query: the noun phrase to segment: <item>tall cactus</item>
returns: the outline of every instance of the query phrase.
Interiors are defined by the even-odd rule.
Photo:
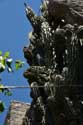
[[[79,22],[83,20],[82,16],[72,9],[72,12],[68,4],[63,4],[63,2],[52,0],[44,0],[40,8],[41,10],[42,15],[41,16],[37,16],[29,6],[26,6],[26,15],[31,24],[33,28],[33,31],[29,34],[30,44],[28,47],[24,47],[24,55],[28,62],[30,66],[31,67],[24,72],[24,77],[27,78],[31,87],[31,94],[30,94],[33,100],[32,99],[31,107],[28,113],[26,113],[26,117],[28,117],[28,119],[27,124],[23,123],[23,125],[62,125],[60,124],[67,125],[79,125],[80,123],[80,118],[79,118],[81,111],[80,107],[81,105],[80,93],[79,91],[80,87],[79,81],[80,83],[79,76],[79,64],[80,52],[80,48],[83,44],[83,35],[82,37],[83,31],[83,26],[80,26],[83,22]],[[69,14],[67,18],[67,13],[62,13],[62,15],[59,15],[59,8],[55,8],[57,4],[63,11],[66,10]],[[53,9],[53,13],[52,14],[52,9]],[[51,5],[53,5],[53,8],[52,7]]]

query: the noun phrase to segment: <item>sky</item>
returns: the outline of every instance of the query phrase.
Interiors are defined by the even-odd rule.
[[[0,0],[0,49],[3,53],[7,51],[11,52],[10,53],[10,55],[13,59],[14,60],[19,59],[23,61],[26,61],[24,57],[23,51],[23,47],[27,45],[29,45],[28,34],[32,29],[32,28],[26,17],[25,12],[24,2],[28,3],[35,11],[38,15],[39,13],[39,8],[41,1],[42,0]],[[4,125],[4,121],[8,110],[9,105],[11,101],[12,100],[16,100],[28,103],[31,102],[31,99],[29,94],[30,90],[28,89],[16,89],[12,91],[13,95],[10,97],[4,96],[4,95],[0,93],[0,100],[4,101],[6,107],[5,111],[1,114],[0,115],[0,125]],[[27,81],[23,76],[23,72],[29,67],[27,63],[23,68],[18,71],[17,71],[13,73],[9,74],[6,72],[5,72],[1,74],[0,75],[5,86],[6,85],[15,85],[19,86],[24,85],[28,85]]]

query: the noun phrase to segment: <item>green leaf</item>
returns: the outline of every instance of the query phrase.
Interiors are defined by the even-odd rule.
[[[5,67],[5,60],[3,56],[0,56],[0,63],[4,65]]]
[[[6,61],[8,66],[9,65],[13,62],[13,59],[12,58],[8,58]]]
[[[15,65],[16,70],[17,70],[23,67],[24,66],[24,62],[20,60],[16,60]]]
[[[7,89],[4,94],[7,96],[12,96],[12,92],[8,89]]]
[[[7,71],[10,73],[14,71],[13,70],[12,67],[7,67]]]
[[[3,92],[4,91],[4,87],[3,84],[0,84],[0,92]]]
[[[11,67],[13,60],[14,59],[10,58],[6,60],[7,68],[8,72],[13,72],[12,65]]]
[[[5,52],[4,56],[5,60],[7,58],[9,58],[10,54],[8,51],[6,52]]]
[[[5,64],[4,66],[1,62],[0,65],[0,73],[4,71],[5,69]]]
[[[0,57],[2,55],[2,51],[0,51]]]
[[[1,101],[0,102],[0,113],[2,113],[4,111],[5,107],[4,103]]]

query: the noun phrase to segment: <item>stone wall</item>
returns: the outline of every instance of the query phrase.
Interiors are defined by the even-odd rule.
[[[10,105],[8,113],[5,121],[5,125],[22,125],[23,121],[25,117],[26,111],[28,111],[30,107],[30,104],[27,104],[22,102],[16,101],[12,101]]]

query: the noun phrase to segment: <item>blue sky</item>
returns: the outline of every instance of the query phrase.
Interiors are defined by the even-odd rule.
[[[28,44],[29,44],[28,37],[28,33],[31,31],[32,27],[31,27],[29,22],[28,22],[26,17],[25,14],[24,2],[28,2],[30,6],[34,9],[36,13],[39,13],[39,6],[41,2],[41,0],[0,0],[0,50],[4,51],[2,52],[9,51],[11,53],[11,57],[15,60],[17,59],[21,59],[21,60],[25,61],[23,54],[23,47]],[[26,102],[31,102],[31,99],[29,95],[29,90],[25,89],[21,89],[23,90],[13,90],[13,95],[10,97],[4,96],[4,95],[0,93],[0,100],[3,100],[5,102],[6,106],[6,110],[1,114],[0,115],[0,125],[3,125],[6,114],[8,110],[8,106],[9,106],[11,100],[16,100]],[[3,80],[3,83],[6,85],[28,85],[27,82],[27,80],[23,78],[23,73],[25,69],[29,66],[26,64],[23,69],[21,69],[15,73],[9,74],[6,72],[0,74]]]

